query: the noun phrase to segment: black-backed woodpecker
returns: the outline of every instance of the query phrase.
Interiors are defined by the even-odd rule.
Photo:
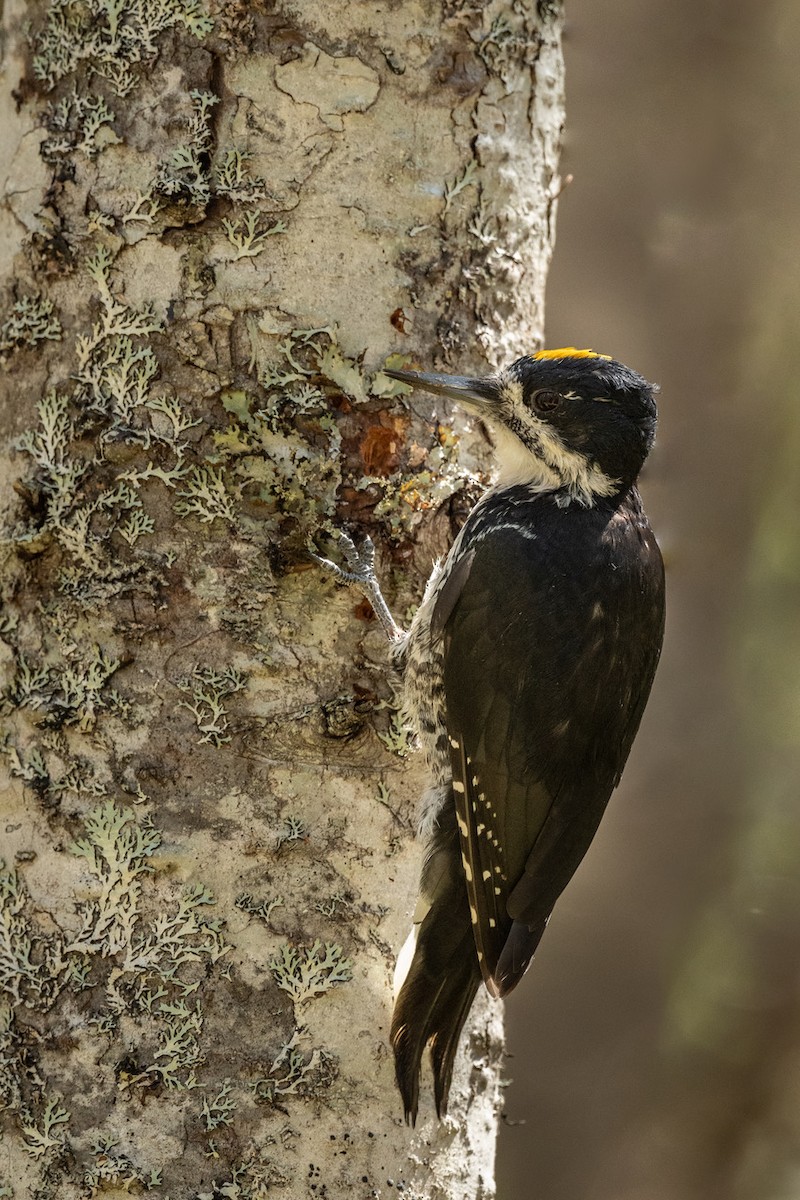
[[[584,856],[624,767],[650,691],[661,648],[664,623],[664,576],[661,556],[635,483],[655,437],[655,389],[641,375],[609,357],[573,347],[527,355],[494,376],[472,378],[389,370],[385,373],[407,385],[456,400],[493,430],[499,474],[496,483],[475,506],[443,563],[436,565],[407,635],[394,624],[374,578],[372,545],[359,554],[348,538],[343,543],[351,570],[336,573],[366,591],[397,649],[409,710],[433,772],[433,784],[425,798],[421,830],[428,844],[412,932],[398,959],[391,1039],[407,1119],[417,1119],[421,1054],[430,1044],[437,1114],[445,1112],[458,1039],[482,979],[492,996],[504,997],[517,985],[533,956],[555,904]]]

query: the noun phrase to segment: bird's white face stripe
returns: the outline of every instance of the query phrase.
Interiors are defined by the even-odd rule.
[[[570,498],[587,507],[594,503],[595,498],[612,495],[617,489],[620,481],[607,476],[583,454],[566,446],[553,428],[529,409],[523,402],[522,384],[512,376],[503,379],[503,391],[508,407],[504,418],[516,431],[503,425],[494,426],[500,486],[525,485],[538,492],[566,488]]]

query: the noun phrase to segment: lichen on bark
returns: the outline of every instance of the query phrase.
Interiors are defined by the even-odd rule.
[[[232,4],[186,0],[12,0],[4,6],[4,103],[0,351],[4,365],[0,653],[1,741],[0,1046],[5,1187],[17,1195],[75,1197],[123,1187],[172,1197],[294,1195],[490,1196],[502,1042],[498,1010],[482,998],[464,1041],[448,1121],[438,1127],[429,1108],[414,1133],[402,1124],[386,1042],[393,961],[411,910],[420,854],[411,836],[424,774],[401,720],[385,647],[367,608],[320,577],[305,552],[344,525],[367,527],[380,547],[382,572],[400,614],[418,600],[426,573],[488,478],[485,435],[452,411],[401,398],[381,367],[421,361],[475,371],[538,343],[555,192],[562,95],[558,12],[531,4],[359,6]]]

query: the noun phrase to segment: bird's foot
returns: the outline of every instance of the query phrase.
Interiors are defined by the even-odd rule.
[[[339,582],[357,586],[368,600],[391,642],[396,643],[403,640],[407,634],[395,622],[383,596],[374,568],[375,558],[375,547],[370,537],[366,535],[360,551],[349,536],[340,532],[339,541],[344,553],[347,569],[309,550],[310,557],[326,570],[330,571]]]

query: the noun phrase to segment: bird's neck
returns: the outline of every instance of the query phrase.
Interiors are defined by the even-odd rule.
[[[599,499],[608,498],[623,490],[619,480],[609,478],[583,454],[565,447],[556,436],[539,439],[535,454],[510,430],[503,426],[493,426],[498,471],[495,489],[503,490],[515,487],[524,487],[532,494],[553,493],[558,503],[564,506],[574,502],[585,507],[592,507]]]

